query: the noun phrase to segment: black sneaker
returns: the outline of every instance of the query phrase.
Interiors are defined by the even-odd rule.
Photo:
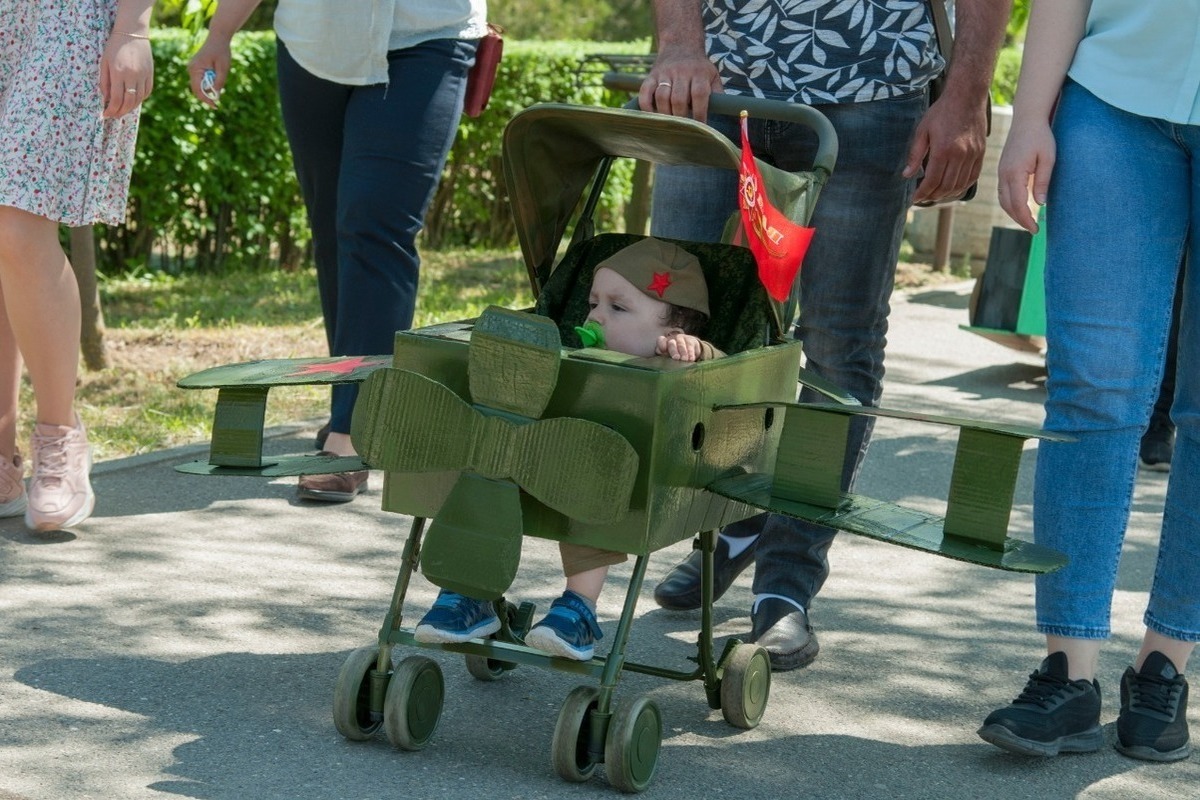
[[[1100,688],[1096,681],[1068,679],[1068,661],[1065,653],[1058,652],[1049,655],[1031,675],[1021,694],[1008,706],[988,715],[977,734],[986,741],[1008,751],[1022,755],[1051,757],[1063,752],[1094,752],[1104,745],[1104,737],[1099,722],[1101,706]]]
[[[1141,440],[1139,450],[1139,461],[1142,468],[1153,471],[1164,472],[1169,472],[1173,455],[1174,427],[1170,422],[1163,422],[1152,420],[1150,426]]]
[[[1118,751],[1130,757],[1150,761],[1167,762],[1185,759],[1190,755],[1189,734],[1186,717],[1187,709],[1188,685],[1184,676],[1178,673],[1173,663],[1164,655],[1156,651],[1148,655],[1139,673],[1129,666],[1122,677],[1120,686],[1121,708],[1117,723],[1118,738],[1115,746]]]

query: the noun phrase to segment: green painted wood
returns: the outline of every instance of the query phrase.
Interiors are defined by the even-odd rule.
[[[659,358],[640,359],[612,353],[612,360],[596,359],[603,351],[565,349],[553,395],[539,425],[558,418],[584,419],[619,434],[637,454],[636,465],[594,467],[576,486],[609,479],[604,473],[633,474],[633,487],[626,514],[605,524],[589,523],[550,508],[527,492],[522,494],[524,534],[641,555],[692,537],[696,531],[720,527],[758,512],[751,506],[729,501],[704,490],[711,481],[734,470],[771,472],[784,417],[770,404],[748,409],[737,406],[759,400],[782,402],[794,399],[801,352],[800,342],[790,340],[719,359],[690,365]],[[467,404],[472,400],[467,378],[469,343],[461,338],[461,330],[448,333],[420,329],[396,334],[395,367],[435,380]],[[457,471],[410,472],[386,469],[383,497],[385,510],[436,519],[457,478]],[[555,446],[569,453],[572,465],[587,465],[591,457],[565,440]],[[733,410],[715,412],[716,405],[731,405]],[[363,420],[377,415],[363,406]],[[407,411],[388,411],[397,420]],[[413,412],[419,421],[425,414],[423,409]],[[371,393],[365,386],[359,404]],[[512,383],[510,391],[522,391],[521,385]]]
[[[185,389],[203,389],[246,386],[321,385],[362,381],[370,372],[391,363],[391,355],[374,355],[325,358],[278,359],[252,361],[215,367],[194,373],[179,380],[176,385]]]
[[[775,493],[782,498],[831,508],[839,503],[842,495],[841,482],[842,466],[845,459],[850,416],[826,412],[818,407],[787,409],[774,470]]]
[[[1026,439],[1035,439],[1053,441],[1073,441],[1070,436],[1027,426],[990,422],[976,419],[937,415],[876,407],[832,404],[788,403],[757,402],[739,406],[719,404],[716,409],[721,410],[737,407],[744,408],[813,408],[832,413],[847,415],[859,415],[917,421],[933,424],[1005,434]]]
[[[472,399],[476,404],[536,419],[542,416],[557,384],[562,345],[556,324],[546,317],[492,306],[483,311],[472,333],[469,355],[468,374]]]
[[[1009,434],[977,429],[965,428],[960,431],[951,481],[944,527],[946,533],[989,546],[1002,547],[1006,538],[1024,439]]]
[[[745,474],[716,480],[709,488],[716,494],[770,511],[875,539],[966,562],[1008,571],[1044,574],[1066,565],[1066,557],[1057,551],[1015,538],[1005,538],[1001,547],[991,546],[955,535],[946,535],[943,528],[943,518],[852,493],[844,493],[835,507],[826,507],[785,499],[774,494],[771,475]]]
[[[798,375],[800,383],[804,386],[813,389],[836,403],[851,406],[862,406],[861,402],[839,386],[825,379],[814,372],[805,368],[801,368]]]
[[[301,472],[268,472],[280,459],[264,459],[262,454],[263,426],[269,389],[276,386],[347,383],[361,381],[372,372],[390,363],[391,356],[356,356],[352,357],[262,360],[221,366],[194,373],[178,381],[177,386],[187,389],[219,389],[214,417],[209,461],[215,470],[186,469],[190,474],[263,475],[306,474]],[[323,470],[329,472],[346,470]]]
[[[967,325],[959,325],[960,329],[983,337],[1003,346],[1023,352],[1042,354],[1044,347],[1044,341],[1040,336],[1015,333],[1011,331]]]
[[[534,421],[469,405],[442,384],[411,371],[389,369],[376,372],[364,384],[352,426],[352,438],[362,457],[372,465],[390,472],[421,473],[463,470],[496,480],[511,480],[548,506],[572,518],[594,525],[616,522],[627,513],[638,468],[638,454],[620,434],[603,425],[582,419],[562,418]]]
[[[203,461],[193,461],[177,465],[173,468],[179,472],[192,475],[215,476],[235,476],[271,478],[318,474],[327,474],[361,470],[368,468],[360,457],[319,456],[314,454],[267,457],[261,466],[255,467],[224,466]]]
[[[427,532],[421,555],[422,573],[436,585],[478,599],[494,600],[502,596],[511,584],[519,567],[523,529],[519,489],[509,482],[491,480],[465,472],[459,478],[438,516],[434,519]]]
[[[210,450],[210,462],[215,465],[229,467],[259,467],[263,465],[262,454],[263,426],[269,387],[228,387],[220,388],[214,416]]]

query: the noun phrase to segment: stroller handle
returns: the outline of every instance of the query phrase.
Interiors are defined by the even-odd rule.
[[[800,123],[812,129],[818,136],[818,149],[814,161],[814,168],[822,170],[828,175],[832,174],[838,153],[837,134],[828,118],[818,110],[810,106],[749,96],[714,93],[709,99],[710,108],[713,113],[737,117],[743,110],[757,117],[786,122]],[[637,94],[644,80],[643,76],[628,73],[608,72],[603,77],[603,85],[608,88]]]

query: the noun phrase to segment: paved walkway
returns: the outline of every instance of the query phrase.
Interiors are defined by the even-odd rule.
[[[395,751],[384,738],[362,744],[342,740],[329,720],[333,680],[349,650],[374,641],[394,582],[408,520],[379,511],[379,483],[348,507],[305,507],[294,501],[292,482],[179,476],[170,465],[203,455],[196,447],[97,465],[98,515],[76,534],[37,539],[16,520],[0,521],[0,800],[187,798],[322,800],[400,797],[558,798],[615,796],[601,777],[577,786],[560,782],[550,766],[550,741],[558,710],[576,678],[524,667],[489,685],[470,679],[459,658],[438,653],[447,680],[447,705],[433,744],[419,754]],[[1011,698],[1042,655],[1032,627],[1032,580],[843,535],[833,550],[834,573],[813,612],[823,654],[809,669],[776,676],[766,718],[753,732],[735,731],[706,706],[701,687],[635,675],[623,676],[617,699],[648,692],[664,712],[665,738],[649,798],[1144,798],[1194,798],[1200,785],[1200,757],[1172,766],[1147,765],[1104,752],[1040,762],[1011,757],[979,741],[974,732],[984,714]],[[1043,392],[1041,362],[961,331],[970,284],[897,296],[889,351],[888,406],[1038,424]],[[874,495],[936,509],[947,485],[954,442],[948,431],[883,420],[859,488]],[[1141,477],[1115,605],[1116,635],[1100,661],[1107,731],[1115,718],[1117,678],[1135,651],[1166,480],[1158,474]],[[630,648],[639,660],[686,668],[699,614],[666,613],[652,604],[648,586]],[[545,606],[560,586],[556,546],[530,539],[514,594]],[[748,630],[749,580],[744,576],[715,608],[720,635]],[[1014,531],[1028,538],[1032,449],[1018,491]],[[652,586],[688,549],[682,542],[651,559],[648,582]],[[271,442],[282,451],[305,450],[313,432],[292,430]],[[601,619],[611,632],[622,592],[611,590],[601,603]],[[434,590],[418,580],[409,594],[412,610],[431,602]],[[615,569],[614,588],[629,572]]]

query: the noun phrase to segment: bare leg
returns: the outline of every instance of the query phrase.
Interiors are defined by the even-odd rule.
[[[4,305],[3,287],[0,285],[0,457],[11,463],[17,449],[17,427],[19,414],[18,409],[22,360]]]
[[[1142,645],[1134,666],[1135,670],[1140,671],[1147,656],[1154,651],[1158,651],[1170,659],[1180,674],[1185,673],[1187,662],[1194,648],[1195,643],[1176,640],[1148,630],[1144,637]]]
[[[566,588],[588,599],[594,607],[602,590],[609,570],[609,566],[601,566],[572,575],[567,578]]]
[[[1047,653],[1064,652],[1068,658],[1069,680],[1093,680],[1095,677],[1102,640],[1082,639],[1052,636],[1047,636]]]
[[[348,457],[358,455],[353,445],[349,434],[334,432],[331,431],[328,435],[324,447],[325,451],[333,453],[338,456]]]
[[[44,424],[72,427],[76,424],[74,405],[78,368],[81,318],[78,288],[74,275],[58,240],[58,223],[12,207],[0,206],[0,281],[8,324],[0,336],[11,332],[28,369],[37,402],[37,421]],[[11,374],[14,358],[8,343],[0,347],[0,370],[8,370],[10,375],[0,376],[0,402],[7,403],[12,395]],[[0,450],[4,444],[4,430],[0,427]],[[0,417],[0,425],[8,423]]]

